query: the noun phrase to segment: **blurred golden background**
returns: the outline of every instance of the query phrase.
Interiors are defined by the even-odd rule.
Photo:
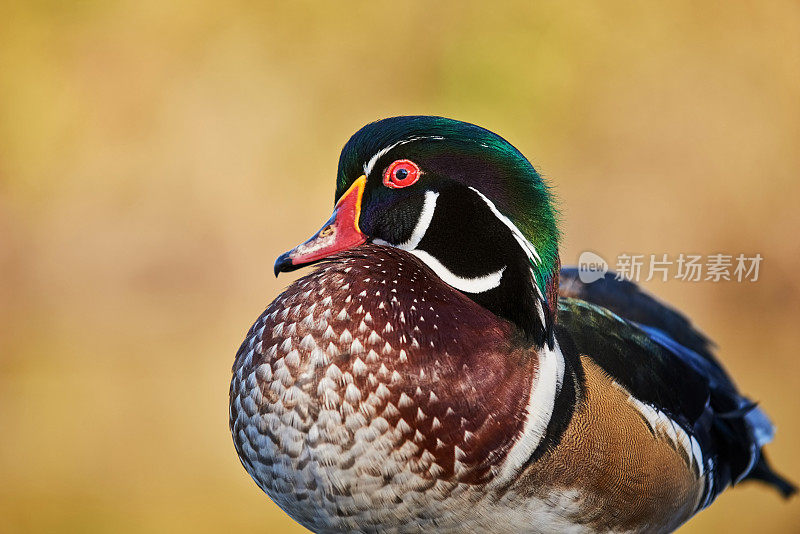
[[[302,532],[251,482],[235,455],[228,429],[228,386],[233,356],[248,326],[292,277],[273,278],[274,257],[309,236],[330,214],[339,149],[365,122],[397,114],[437,114],[474,122],[502,134],[525,153],[557,188],[564,220],[563,262],[572,265],[582,250],[594,250],[611,261],[620,253],[760,253],[764,258],[758,283],[650,282],[646,287],[686,311],[719,345],[721,358],[743,388],[771,414],[779,429],[769,455],[781,472],[800,482],[800,357],[800,245],[800,4],[796,1],[699,3],[441,2],[274,2],[48,1],[4,2],[0,9],[0,485],[0,532]],[[800,498],[787,503],[764,487],[749,483],[726,493],[682,532],[800,532]]]

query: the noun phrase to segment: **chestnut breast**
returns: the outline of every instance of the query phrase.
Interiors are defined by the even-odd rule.
[[[489,480],[504,459],[525,421],[527,403],[537,368],[537,355],[520,340],[514,327],[439,280],[431,270],[409,253],[389,247],[365,245],[321,263],[314,272],[296,281],[268,307],[250,330],[237,355],[231,387],[231,428],[242,462],[261,487],[286,510],[305,525],[319,525],[328,519],[311,517],[312,509],[327,509],[337,517],[373,513],[375,499],[403,500],[405,492],[431,490],[443,500],[458,485],[479,485]]]

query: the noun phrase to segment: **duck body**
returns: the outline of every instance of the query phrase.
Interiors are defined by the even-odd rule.
[[[469,526],[488,528],[496,505],[480,504],[488,495],[483,489],[514,445],[514,436],[522,430],[527,394],[537,372],[537,356],[512,339],[510,325],[438,281],[421,262],[406,252],[370,245],[360,255],[334,260],[292,285],[256,322],[238,355],[232,387],[232,424],[242,462],[266,492],[297,521],[316,532],[379,531],[417,531],[426,525],[455,532]],[[471,518],[461,512],[477,505],[487,509]]]
[[[568,330],[558,331],[558,350],[536,352],[509,325],[437,279],[423,263],[407,252],[380,246],[364,246],[355,253],[332,259],[312,274],[295,282],[256,320],[237,356],[231,388],[231,425],[240,459],[261,488],[292,517],[314,532],[413,532],[432,529],[438,532],[549,532],[664,531],[676,527],[693,513],[703,496],[705,484],[698,461],[677,439],[676,429],[656,431],[629,398],[630,393],[589,356],[580,354]],[[563,299],[561,317],[575,316],[573,300]]]
[[[230,424],[236,450],[246,470],[269,497],[298,522],[314,532],[670,532],[711,503],[723,489],[744,479],[761,479],[789,495],[795,488],[770,470],[760,448],[773,437],[771,423],[736,388],[710,351],[710,342],[681,315],[628,283],[609,275],[594,284],[581,284],[574,270],[560,270],[554,243],[556,230],[547,206],[549,195],[526,160],[500,137],[466,123],[431,117],[399,117],[364,127],[346,146],[341,159],[334,215],[316,236],[277,259],[275,273],[320,261],[314,271],[290,285],[254,323],[236,355],[230,392]],[[513,215],[518,198],[460,175],[464,166],[482,177],[514,173],[515,188],[530,180],[533,220]],[[493,146],[501,156],[482,157]],[[469,236],[462,229],[474,222]]]

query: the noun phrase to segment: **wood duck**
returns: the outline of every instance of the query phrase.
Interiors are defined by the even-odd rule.
[[[711,343],[682,316],[628,282],[610,275],[589,285],[581,283],[575,270],[559,268],[557,216],[551,191],[526,158],[503,138],[478,126],[445,118],[420,116],[388,118],[365,126],[346,143],[339,162],[333,215],[316,235],[277,259],[275,275],[317,262],[317,269],[290,285],[253,324],[236,356],[230,392],[230,427],[241,462],[262,490],[295,520],[314,532],[669,532],[710,504],[726,487],[750,479],[766,482],[788,497],[796,488],[771,470],[761,449],[774,434],[766,415],[739,392],[711,352]]]

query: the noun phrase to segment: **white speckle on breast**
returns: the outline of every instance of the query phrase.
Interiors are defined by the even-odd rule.
[[[366,364],[359,358],[357,357],[354,361],[352,365],[353,369],[353,374],[356,376],[360,376],[366,374],[368,369]]]
[[[401,393],[398,403],[399,408],[406,408],[412,406],[413,406],[414,402],[413,401],[409,396],[404,393]]]
[[[303,337],[299,345],[300,349],[305,351],[309,351],[313,350],[317,346],[313,336],[311,334],[307,334],[307,335]]]
[[[336,335],[332,327],[328,326],[325,330],[322,336],[323,341],[324,340],[328,340],[335,339]]]
[[[300,353],[296,350],[292,350],[283,358],[287,366],[294,368],[299,367],[300,363]]]
[[[378,354],[372,349],[370,349],[366,357],[366,361],[371,364],[374,364],[380,361],[380,358]]]
[[[330,359],[325,351],[321,350],[319,347],[315,347],[312,351],[309,357],[309,362],[311,367],[316,368],[324,367],[330,363]]]
[[[360,354],[364,352],[364,348],[360,341],[358,339],[354,339],[351,344],[350,349],[350,351],[352,355],[356,355]]]
[[[313,314],[309,313],[301,320],[300,325],[307,329],[312,329],[315,325],[315,320]]]
[[[342,344],[347,344],[352,343],[353,339],[353,338],[350,332],[346,329],[344,329],[339,338],[339,342]]]
[[[367,339],[367,343],[374,346],[374,345],[378,345],[382,342],[382,338],[378,335],[376,331],[372,330],[370,334]]]
[[[336,345],[335,346],[332,342],[330,343],[329,343],[326,349],[326,353],[332,357],[335,357],[339,355],[339,351]]]

